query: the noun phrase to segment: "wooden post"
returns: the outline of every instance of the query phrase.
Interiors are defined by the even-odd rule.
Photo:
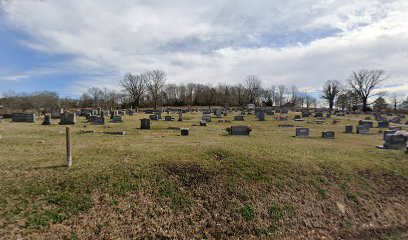
[[[66,127],[66,152],[67,162],[67,166],[70,167],[72,166],[72,161],[71,144],[71,140],[70,127]]]

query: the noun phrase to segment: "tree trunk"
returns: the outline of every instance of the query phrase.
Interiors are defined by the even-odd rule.
[[[367,110],[367,100],[368,99],[364,98],[362,100],[363,105],[362,108],[363,112],[366,112]]]

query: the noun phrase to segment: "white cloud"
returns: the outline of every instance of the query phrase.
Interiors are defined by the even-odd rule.
[[[295,84],[304,89],[318,89],[326,79],[344,80],[353,70],[363,68],[382,68],[391,76],[387,84],[408,85],[408,70],[404,64],[408,56],[408,31],[408,2],[383,0],[339,1],[332,0],[256,1],[237,1],[229,0],[213,2],[191,1],[88,1],[13,1],[3,6],[7,12],[7,24],[30,35],[32,39],[24,41],[24,45],[42,52],[72,56],[72,60],[62,65],[85,76],[73,82],[71,91],[77,91],[91,85],[115,86],[123,74],[128,71],[141,72],[150,69],[160,68],[168,72],[168,82],[239,83],[247,74],[257,74],[263,79],[265,87],[278,83]],[[336,29],[338,34],[318,36],[311,41],[303,39],[303,34]],[[278,36],[283,38],[283,44],[276,44]],[[301,44],[294,45],[291,39]]]

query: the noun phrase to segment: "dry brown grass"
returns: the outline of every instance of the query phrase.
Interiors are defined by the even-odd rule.
[[[72,128],[74,165],[70,170],[64,167],[65,142],[64,125],[41,126],[40,122],[33,124],[2,122],[0,126],[0,174],[2,181],[0,188],[0,238],[72,239],[135,238],[189,239],[193,238],[226,239],[276,238],[281,239],[307,238],[380,239],[402,239],[408,236],[408,157],[404,151],[375,149],[381,142],[382,135],[375,132],[369,136],[342,134],[345,125],[350,124],[356,125],[356,120],[340,119],[340,125],[325,124],[320,125],[289,121],[296,125],[306,126],[311,129],[312,139],[293,139],[295,128],[277,128],[278,123],[269,118],[264,122],[256,122],[253,116],[247,116],[245,123],[252,125],[253,133],[248,137],[226,136],[224,129],[236,123],[210,123],[208,127],[192,126],[200,120],[201,114],[191,113],[191,120],[182,122],[153,122],[153,130],[139,130],[139,119],[145,115],[124,118],[125,123],[96,126],[85,124],[83,119]],[[324,140],[319,137],[324,130],[336,130],[336,140]],[[169,126],[190,128],[190,137],[181,137],[179,131],[169,130]],[[127,131],[125,136],[105,135],[101,131]],[[96,131],[96,133],[79,133],[83,129]],[[340,211],[338,204],[344,206],[345,212]]]

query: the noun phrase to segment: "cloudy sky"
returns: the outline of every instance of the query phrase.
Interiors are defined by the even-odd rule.
[[[118,88],[118,82],[127,71],[136,73],[154,69],[162,69],[168,74],[167,82],[184,83],[191,82],[217,84],[242,82],[246,75],[254,74],[262,78],[264,87],[274,84],[294,84],[303,90],[318,91],[325,80],[330,79],[345,80],[352,71],[364,68],[385,70],[390,78],[381,87],[390,92],[408,94],[408,1],[404,0],[256,0],[223,0],[217,1],[169,0],[80,0],[0,0],[0,94],[10,90],[27,92],[45,90],[57,91],[61,96],[78,96],[90,86]]]

